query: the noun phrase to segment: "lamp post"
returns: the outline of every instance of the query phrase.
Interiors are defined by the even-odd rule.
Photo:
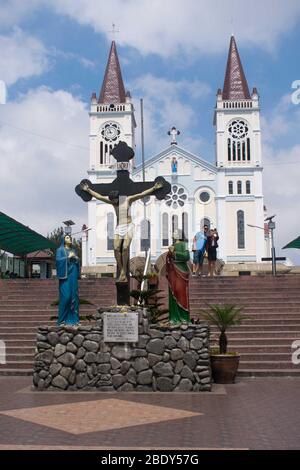
[[[71,220],[66,220],[68,221],[64,221],[63,224],[65,225],[65,229],[64,230],[66,235],[70,235],[71,237],[72,231],[72,226],[76,224]]]
[[[272,261],[272,275],[275,277],[277,274],[276,265],[276,261],[279,260],[285,260],[286,258],[284,257],[276,258],[276,255],[274,241],[274,230],[276,226],[275,222],[273,220],[276,215],[272,215],[274,216],[267,217],[264,221],[268,221],[268,227],[269,231],[271,234],[271,258],[262,258],[262,261]],[[249,227],[258,228],[264,230],[266,230],[262,227],[260,227],[255,225],[247,224]]]
[[[276,216],[274,215],[265,219],[265,221],[268,221],[268,228],[271,234],[271,247],[272,267],[272,275],[275,276],[276,276],[276,256],[274,242],[274,230],[276,226],[275,221],[274,223],[273,218]]]

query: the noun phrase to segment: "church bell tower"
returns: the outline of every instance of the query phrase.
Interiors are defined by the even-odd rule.
[[[114,163],[110,153],[113,147],[120,141],[124,141],[135,150],[135,142],[134,135],[136,124],[134,116],[134,109],[129,91],[125,92],[125,90],[115,42],[116,41],[112,41],[107,64],[103,81],[99,97],[94,92],[91,98],[90,121],[90,172],[97,172],[100,177],[99,172],[108,170]]]
[[[119,141],[123,141],[135,151],[135,132],[136,124],[130,92],[125,90],[115,41],[112,41],[103,81],[100,91],[99,96],[94,92],[91,97],[90,118],[90,153],[88,173],[88,178],[93,184],[111,182],[116,176],[115,161],[110,152]],[[92,199],[88,204],[88,231],[84,233],[82,250],[83,254],[82,266],[87,268],[87,272],[104,272],[101,267],[109,263],[114,263],[113,250],[113,233],[116,222],[114,213],[99,201]],[[133,160],[129,169],[134,165]]]
[[[218,195],[216,199],[219,234],[223,234],[223,240],[220,235],[220,244],[219,255],[226,263],[260,263],[265,251],[264,230],[257,227],[264,227],[264,216],[262,186],[262,170],[260,114],[260,106],[258,93],[256,88],[250,93],[234,35],[232,36],[230,42],[227,64],[223,89],[218,89],[214,121],[216,132],[216,164],[218,171],[217,181]]]

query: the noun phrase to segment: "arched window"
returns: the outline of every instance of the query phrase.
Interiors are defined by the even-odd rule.
[[[100,145],[100,164],[103,164],[104,162],[104,154],[103,147],[103,143],[101,140]]]
[[[235,119],[228,125],[228,131],[229,137],[227,140],[227,145],[228,161],[239,162],[244,161],[251,161],[250,151],[249,124],[245,121],[241,119]]]
[[[141,251],[148,251],[150,248],[151,232],[151,228],[150,221],[143,219],[141,222]]]
[[[228,148],[228,161],[231,161],[232,156],[231,147],[231,140],[229,137],[227,142]]]
[[[238,245],[238,249],[244,249],[245,247],[245,228],[244,211],[240,210],[237,213],[237,233]]]
[[[107,214],[107,250],[113,250],[114,248],[114,214],[111,212]]]
[[[172,215],[172,236],[175,230],[178,230],[178,216],[176,215]]]
[[[188,213],[184,212],[183,214],[182,212],[182,228],[183,236],[185,241],[188,241]]]
[[[239,181],[237,183],[237,194],[240,194],[238,195],[242,194],[242,183],[243,182]]]
[[[162,246],[169,246],[169,222],[168,215],[167,213],[163,213],[162,218]]]
[[[251,183],[248,179],[246,182],[246,194],[251,194]]]
[[[250,161],[251,159],[250,143],[250,138],[247,138],[247,161]]]
[[[234,182],[230,181],[228,183],[228,191],[229,195],[232,195],[233,193],[233,183]]]
[[[200,229],[202,231],[204,230],[204,226],[207,225],[209,230],[210,230],[210,228],[211,224],[210,219],[209,219],[205,217],[206,218],[204,218],[201,220]]]

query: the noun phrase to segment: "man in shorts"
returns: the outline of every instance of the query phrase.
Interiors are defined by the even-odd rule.
[[[197,232],[194,237],[193,242],[193,254],[194,252],[193,261],[193,276],[202,275],[203,267],[204,255],[206,250],[208,231],[209,226],[205,225],[203,231]]]

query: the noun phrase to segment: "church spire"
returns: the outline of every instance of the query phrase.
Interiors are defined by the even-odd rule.
[[[112,41],[111,47],[107,64],[104,78],[99,98],[99,103],[104,104],[117,104],[126,102],[125,90],[119,61],[116,46],[115,41]]]
[[[246,79],[236,43],[234,36],[232,34],[231,38],[229,51],[225,78],[222,96],[223,100],[236,100],[251,99],[249,91],[248,84]]]

